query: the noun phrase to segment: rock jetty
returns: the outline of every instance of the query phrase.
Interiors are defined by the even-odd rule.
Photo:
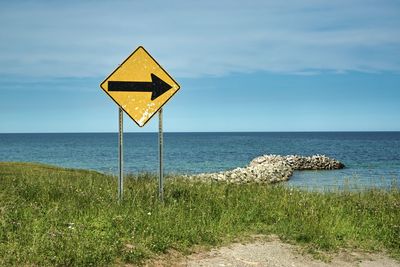
[[[344,164],[334,159],[332,159],[324,155],[305,156],[291,155],[286,156],[274,155],[266,155],[255,158],[251,161],[249,165],[250,166],[264,165],[277,162],[283,162],[288,165],[294,170],[325,170],[340,169],[344,168]]]
[[[344,168],[344,164],[336,160],[323,155],[306,156],[290,155],[286,156],[274,155],[265,155],[253,159],[248,166],[241,168],[237,168],[228,171],[215,173],[205,173],[196,175],[189,177],[192,179],[196,179],[227,182],[234,183],[248,183],[252,182],[257,183],[274,183],[288,180],[293,174],[294,170],[327,170],[340,169]]]

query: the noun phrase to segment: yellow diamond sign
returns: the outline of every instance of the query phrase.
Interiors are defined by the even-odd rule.
[[[177,83],[155,60],[141,45],[115,70],[99,85],[124,111],[127,114],[141,127],[145,125],[158,110],[178,91],[180,87]]]

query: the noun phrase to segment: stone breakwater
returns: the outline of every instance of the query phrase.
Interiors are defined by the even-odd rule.
[[[234,183],[248,183],[252,182],[257,183],[274,183],[288,180],[293,174],[294,170],[327,170],[340,169],[344,168],[344,164],[336,160],[323,155],[306,156],[291,155],[287,156],[273,155],[265,155],[253,159],[248,166],[241,168],[237,168],[228,171],[215,173],[204,173],[192,176],[189,178],[196,179],[214,181],[220,181]]]

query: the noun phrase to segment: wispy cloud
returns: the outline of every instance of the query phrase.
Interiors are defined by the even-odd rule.
[[[106,75],[138,45],[144,45],[174,76],[185,77],[212,75],[222,75],[233,72],[269,71],[273,72],[310,74],[322,71],[344,72],[349,71],[377,72],[384,71],[400,72],[400,2],[385,0],[327,1],[308,0],[298,1],[226,1],[161,1],[157,2],[121,1],[64,1],[28,1],[2,2],[0,10],[0,37],[0,74],[4,74],[58,77],[63,76],[85,77]]]

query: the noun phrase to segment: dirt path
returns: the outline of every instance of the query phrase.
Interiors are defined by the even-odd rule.
[[[189,266],[193,267],[198,266],[236,266],[234,267],[255,266],[282,267],[291,266],[305,267],[312,266],[310,267],[322,266],[326,267],[341,266],[383,267],[400,267],[400,263],[384,255],[377,254],[373,254],[349,252],[334,255],[331,261],[327,263],[314,259],[309,255],[302,255],[296,246],[286,244],[278,240],[271,241],[257,241],[247,244],[241,244],[237,243],[229,246],[211,250],[212,251],[194,254],[189,256],[183,260],[172,264],[174,266]],[[164,265],[160,261],[158,264]]]
[[[276,240],[267,242],[259,241],[248,244],[234,244],[228,247],[219,248],[206,253],[202,253],[189,256],[177,265],[182,266],[239,266],[262,266],[277,267],[296,266],[300,267],[313,266],[325,266],[323,267],[343,266],[384,267],[400,267],[400,263],[384,255],[359,253],[349,253],[337,255],[328,263],[313,259],[311,256],[300,254],[295,246],[283,243]]]
[[[252,241],[248,243],[237,243],[224,247],[213,249],[207,252],[200,252],[185,256],[173,250],[165,255],[147,262],[146,266],[187,266],[191,267],[210,266],[223,267],[227,266],[238,267],[258,266],[277,267],[334,267],[338,266],[351,267],[355,266],[366,267],[400,267],[400,262],[393,259],[383,254],[374,254],[362,252],[349,251],[345,251],[335,254],[329,254],[330,262],[324,262],[313,258],[312,255],[301,253],[301,247],[281,242],[277,236],[253,236]]]

